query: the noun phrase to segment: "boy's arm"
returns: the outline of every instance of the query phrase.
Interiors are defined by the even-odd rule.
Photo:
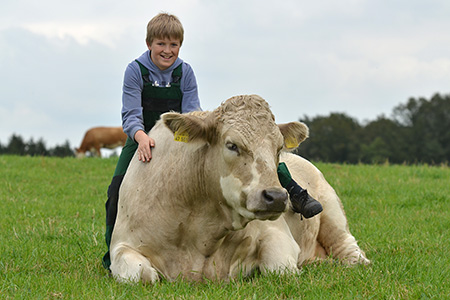
[[[140,71],[138,66],[136,62],[131,62],[128,66],[125,72],[124,78],[122,100],[122,126],[124,131],[130,138],[134,140],[135,135],[138,130],[144,130],[144,124],[142,116],[141,95],[143,89]]]
[[[200,100],[199,100],[197,83],[195,75],[190,65],[184,62],[183,67],[183,75],[181,81],[181,89],[183,93],[182,108],[182,113],[202,110],[200,104]]]

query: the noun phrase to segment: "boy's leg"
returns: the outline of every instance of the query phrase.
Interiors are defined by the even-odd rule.
[[[118,175],[114,176],[108,188],[107,194],[108,198],[105,204],[106,214],[106,222],[105,241],[107,245],[108,249],[102,260],[103,266],[108,270],[111,263],[109,252],[109,248],[111,241],[112,234],[117,214],[117,211],[120,186],[125,175]]]
[[[292,206],[294,212],[299,213],[306,218],[310,218],[320,213],[323,209],[322,205],[308,194],[307,191],[300,186],[293,180],[289,171],[287,168],[286,164],[282,162],[278,166],[278,176],[281,184],[289,193]]]
[[[119,194],[119,189],[129,164],[137,148],[137,144],[129,138],[123,148],[116,167],[115,172],[107,193],[108,198],[105,204],[106,214],[106,221],[105,240],[108,250],[105,254],[102,259],[103,266],[108,270],[111,264],[109,249],[111,241],[112,234],[114,226],[116,220],[118,204]]]

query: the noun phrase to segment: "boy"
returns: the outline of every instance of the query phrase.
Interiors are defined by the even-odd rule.
[[[112,180],[108,190],[108,199],[105,205],[106,209],[106,226],[105,239],[109,251],[103,256],[103,266],[109,270],[110,263],[109,247],[117,213],[119,189],[127,168],[135,152],[137,151],[139,161],[149,162],[151,158],[151,148],[156,146],[154,140],[147,135],[162,113],[170,111],[185,112],[201,110],[196,81],[192,68],[178,57],[183,40],[184,30],[180,21],[175,16],[165,13],[160,13],[148,22],[146,43],[148,50],[137,59],[129,64],[125,72],[124,78],[122,102],[122,123],[124,131],[128,136],[127,142],[123,148]],[[290,193],[294,211],[299,212],[307,218],[311,217],[322,210],[321,204],[312,198],[299,186],[293,181],[285,165],[281,163],[278,169],[281,183]]]
[[[106,228],[105,239],[109,250],[112,233],[117,213],[118,196],[120,185],[133,155],[137,151],[139,160],[143,162],[149,162],[151,158],[151,148],[155,146],[155,141],[147,135],[162,113],[170,111],[185,112],[201,110],[198,95],[196,79],[192,68],[178,57],[179,51],[183,41],[184,31],[181,23],[177,17],[164,13],[160,13],[148,22],[146,42],[148,50],[137,59],[129,64],[125,72],[124,78],[122,102],[122,123],[124,131],[128,136],[127,142],[123,148],[112,180],[108,190],[108,199],[106,203]],[[109,251],[103,256],[103,266],[109,270],[110,262]]]

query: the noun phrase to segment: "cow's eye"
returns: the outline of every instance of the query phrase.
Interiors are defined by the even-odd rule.
[[[233,143],[227,143],[226,146],[228,150],[235,152],[238,154],[239,154],[239,149],[237,145]]]

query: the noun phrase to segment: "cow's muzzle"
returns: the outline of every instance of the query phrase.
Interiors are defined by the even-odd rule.
[[[287,206],[288,199],[288,195],[285,189],[279,188],[269,188],[261,191],[257,200],[252,202],[254,203],[248,203],[247,209],[251,211],[256,215],[258,219],[271,219],[276,218],[282,213],[286,210]]]
[[[286,205],[288,200],[288,195],[286,191],[285,190],[275,189],[267,189],[262,191],[262,200],[266,205],[268,211],[278,212],[282,212],[286,209]]]

